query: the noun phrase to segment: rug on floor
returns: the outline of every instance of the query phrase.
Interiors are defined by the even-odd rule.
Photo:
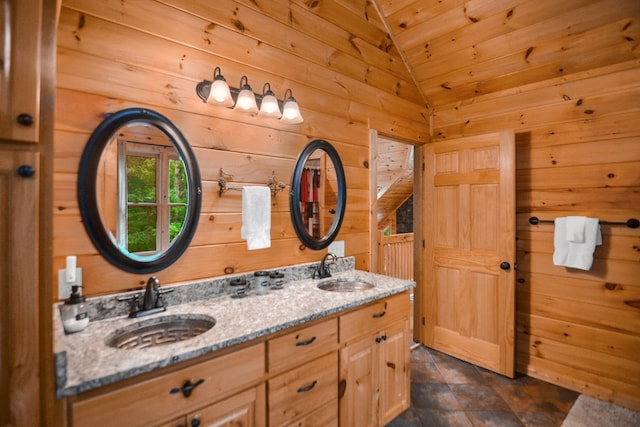
[[[640,426],[640,413],[585,395],[580,395],[575,402],[561,427],[635,427]]]

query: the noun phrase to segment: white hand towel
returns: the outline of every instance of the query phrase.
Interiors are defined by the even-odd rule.
[[[567,240],[567,218],[563,217],[555,218],[554,248],[553,261],[555,265],[570,267],[585,270],[589,270],[592,266],[595,247],[602,244],[599,219],[595,218],[585,218],[584,242],[578,243]]]
[[[271,217],[271,191],[269,187],[263,186],[244,186],[242,196],[242,218],[241,237],[247,241],[247,246],[249,250],[269,248],[271,245],[270,237]]]
[[[583,216],[567,216],[566,219],[566,240],[570,242],[579,243],[584,243],[585,239],[585,226],[586,228],[587,217]]]

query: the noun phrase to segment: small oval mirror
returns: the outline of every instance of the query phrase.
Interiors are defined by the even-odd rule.
[[[93,132],[82,155],[78,176],[78,197],[80,212],[86,229],[94,245],[103,256],[114,265],[129,272],[143,274],[159,271],[167,267],[177,260],[187,248],[196,230],[201,204],[201,185],[199,169],[194,155],[186,139],[173,123],[157,112],[139,108],[120,110],[106,118]]]
[[[325,140],[318,139],[310,142],[303,150],[298,157],[291,180],[290,203],[290,209],[292,221],[296,233],[305,246],[318,251],[326,247],[334,240],[338,233],[343,220],[346,203],[346,183],[344,171],[340,158],[334,147]]]

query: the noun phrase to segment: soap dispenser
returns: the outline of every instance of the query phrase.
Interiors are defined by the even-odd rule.
[[[74,285],[70,296],[61,307],[61,316],[65,332],[72,333],[83,330],[89,324],[89,318],[84,297],[79,294],[79,286]]]

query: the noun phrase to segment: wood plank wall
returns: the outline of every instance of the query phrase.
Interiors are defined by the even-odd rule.
[[[505,0],[493,2],[380,0],[378,2],[433,111],[433,131],[435,140],[514,129],[517,137],[517,370],[545,380],[640,410],[640,230],[617,226],[602,226],[603,244],[596,249],[594,266],[588,271],[553,266],[553,225],[529,225],[529,216],[547,219],[569,215],[587,215],[607,221],[625,221],[640,214],[640,1],[587,1]]]
[[[346,172],[348,200],[344,223],[337,239],[345,241],[346,255],[355,256],[358,269],[369,269],[369,122],[375,122],[379,131],[404,139],[423,141],[428,140],[427,111],[405,66],[390,41],[375,10],[355,10],[339,1],[324,1],[321,7],[314,7],[301,0],[250,1],[148,0],[63,0],[60,12],[58,32],[54,197],[54,268],[63,268],[65,255],[76,255],[83,272],[85,295],[103,294],[140,287],[148,277],[123,272],[110,265],[93,247],[82,225],[76,200],[77,166],[86,141],[105,114],[136,105],[153,109],[171,119],[188,139],[195,152],[203,179],[203,204],[198,229],[190,247],[177,263],[157,274],[163,284],[224,275],[225,271],[242,272],[319,260],[324,253],[302,248],[289,221],[288,191],[278,193],[273,203],[271,248],[249,252],[240,236],[241,214],[241,192],[229,192],[219,197],[217,181],[221,167],[237,183],[266,183],[272,172],[288,185],[298,153],[311,139],[324,138],[337,148]],[[251,117],[227,109],[206,105],[196,96],[195,87],[199,81],[212,78],[214,67],[219,65],[229,84],[236,87],[244,74],[256,93],[268,82],[281,100],[287,87],[293,90],[306,121],[300,125],[283,125],[274,120]]]

